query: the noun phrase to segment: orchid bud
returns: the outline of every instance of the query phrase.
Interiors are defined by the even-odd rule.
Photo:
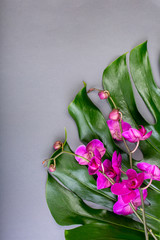
[[[54,149],[57,150],[61,148],[63,144],[61,141],[56,141],[53,146]]]
[[[50,172],[54,172],[56,169],[57,168],[53,165],[55,164],[50,164],[49,169]]]
[[[116,121],[118,121],[120,118],[120,114],[118,109],[113,109],[111,113],[109,115],[109,119]]]
[[[100,99],[106,99],[110,96],[109,95],[107,91],[99,91],[99,93],[98,94]]]

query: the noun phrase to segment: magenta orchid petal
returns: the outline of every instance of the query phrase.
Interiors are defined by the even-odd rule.
[[[115,150],[112,156],[112,166],[119,167],[118,161],[117,152]]]
[[[140,162],[142,163],[138,163],[137,166],[141,171],[146,171],[149,167],[150,169],[151,164],[144,162]]]
[[[81,145],[76,149],[75,154],[83,157],[87,159],[88,159],[88,153],[87,153],[85,145]],[[88,165],[88,161],[86,161],[83,159],[79,157],[74,156],[76,157],[75,158],[79,163],[81,165]]]
[[[149,179],[151,179],[152,177],[152,180],[156,180],[157,179],[153,179],[152,175],[153,174],[147,173],[144,172],[144,180]]]
[[[120,167],[121,169],[122,157],[120,153],[118,155],[118,167]]]
[[[156,165],[152,165],[148,163],[142,162],[140,163],[138,163],[137,166],[140,170],[144,172],[144,179],[150,179],[160,181],[160,170]]]
[[[121,154],[118,154],[118,157],[116,152],[117,151],[115,151],[112,156],[112,166],[117,175],[116,178],[116,182],[117,184],[120,180],[121,174],[120,168],[121,168],[122,157]]]
[[[118,172],[116,178],[116,183],[119,183],[120,181],[121,175],[121,171],[118,175]]]
[[[96,149],[95,149],[93,153],[94,153],[94,157],[95,156],[100,159],[101,159],[101,155],[99,151]]]
[[[141,140],[145,140],[151,136],[152,132],[153,131],[151,131],[146,134],[146,130],[142,125],[141,128],[138,130],[134,128],[130,128],[129,130],[123,132],[122,135],[124,138],[130,142],[134,143],[139,141]]]
[[[138,130],[142,133],[143,137],[146,133],[146,129],[141,125],[140,126],[141,128]]]
[[[137,177],[137,172],[136,171],[132,169],[128,169],[126,172],[126,176],[127,175],[129,180],[130,180]]]
[[[107,120],[107,124],[111,133],[113,139],[114,139],[118,141],[122,141],[122,136],[119,123],[118,121],[111,120]],[[129,130],[130,127],[131,129],[131,125],[129,123],[125,122],[123,120],[121,121],[122,127],[123,132]]]
[[[123,120],[121,121],[122,127],[123,132],[128,131],[131,127],[131,125],[129,123],[125,122]]]
[[[116,184],[112,185],[111,190],[112,193],[116,195],[121,195],[130,193],[130,191],[127,186],[126,184],[126,180],[124,180],[120,183],[114,183]]]
[[[145,140],[151,136],[152,135],[152,131],[149,132],[145,135],[142,137],[143,138],[139,140]]]
[[[136,129],[132,128],[129,129],[129,130],[122,133],[122,136],[127,140],[130,142],[134,143],[139,141],[140,139],[140,137],[141,139],[143,135]]]
[[[128,189],[132,190],[137,188],[140,187],[143,182],[144,178],[144,173],[141,173],[137,174],[135,170],[132,169],[128,169],[126,173],[128,177],[127,184],[126,184],[128,188]]]
[[[152,179],[155,180],[156,180],[160,181],[160,170],[156,165],[152,165],[151,169]]]
[[[118,121],[108,120],[107,119],[107,124],[111,133],[113,139],[118,140],[116,141],[121,141],[122,139],[121,130],[120,129],[119,122]]]
[[[88,169],[89,175],[93,175],[97,173],[98,172],[101,165],[101,159],[100,159],[95,156],[91,159],[91,160],[88,165]]]
[[[133,190],[128,193],[129,194],[121,195],[121,196],[124,203],[128,203],[136,197],[136,192]]]
[[[137,176],[138,185],[135,187],[137,188],[141,186],[144,180],[144,173],[142,172],[143,173],[138,173]]]
[[[108,179],[104,176],[103,175],[102,173],[98,172],[97,175],[98,175],[97,182],[97,188],[98,190],[101,189],[107,188],[111,186],[111,184]]]
[[[110,113],[109,115],[109,119],[116,121],[118,121],[120,118],[119,110],[118,109],[113,109]]]
[[[142,203],[141,202],[140,191],[137,189],[135,190],[136,196],[132,201],[133,205],[137,207],[141,205]],[[143,195],[143,199],[145,200],[147,196],[147,189],[146,189],[142,191]]]
[[[137,207],[141,205],[141,200],[140,193],[138,189],[131,191],[129,194],[123,195],[118,196],[118,201],[114,204],[113,208],[113,212],[119,215],[128,215],[133,213],[133,211],[129,204],[131,201],[134,206],[135,210],[137,210]],[[146,199],[147,195],[147,191],[146,189],[142,191],[144,200]]]
[[[116,214],[121,215],[125,215],[123,216],[128,215],[133,213],[133,211],[129,205],[130,204],[123,205],[125,204],[121,204],[118,200],[114,205],[113,208],[113,212]]]
[[[103,165],[105,172],[112,167],[112,164],[110,160],[106,159],[105,161],[104,159]]]
[[[103,144],[100,140],[96,139],[93,139],[92,141],[87,144],[86,149],[87,152],[93,152],[93,154],[96,148],[99,152],[102,158],[104,156],[106,149],[105,149]]]

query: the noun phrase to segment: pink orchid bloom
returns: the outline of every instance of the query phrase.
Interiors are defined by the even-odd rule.
[[[103,144],[100,140],[96,139],[93,139],[92,141],[87,144],[87,146],[83,145],[81,145],[76,149],[75,154],[83,157],[90,161],[95,155],[95,154],[96,149],[99,153],[101,157],[103,157],[105,153],[106,149],[105,149]],[[88,165],[88,161],[86,161],[86,160],[79,157],[75,157],[75,158],[79,163],[81,165]]]
[[[113,212],[116,214],[121,215],[128,215],[133,213],[133,211],[129,204],[131,201],[135,208],[136,211],[138,209],[136,208],[142,204],[141,201],[140,193],[138,189],[135,190],[134,191],[134,195],[132,196],[128,196],[128,201],[125,203],[123,200],[122,195],[118,196],[118,201],[114,204],[113,208]],[[146,189],[142,191],[143,193],[143,199],[145,200],[147,196],[147,191]]]
[[[98,95],[101,100],[106,99],[110,96],[109,95],[107,91],[99,91]]]
[[[116,181],[117,183],[120,181],[121,173],[121,169],[120,171],[121,167],[122,158],[121,154],[118,154],[118,156],[116,151],[115,151],[112,156],[112,166],[114,170],[115,171],[117,176],[116,177]]]
[[[121,170],[120,172],[122,158],[120,154],[117,156],[116,150],[112,156],[112,162],[109,160],[108,159],[104,160],[103,164],[104,172],[108,177],[112,179],[116,178],[116,182],[119,182],[121,175]],[[109,181],[102,173],[98,172],[97,173],[98,176],[97,181],[97,189],[100,189],[107,188],[111,186],[111,183]],[[102,172],[102,167],[100,169]]]
[[[118,195],[122,195],[122,198],[125,203],[127,203],[129,197],[135,197],[135,192],[134,190],[141,186],[143,182],[144,178],[144,173],[138,173],[134,170],[132,169],[128,169],[126,173],[128,180],[124,180],[120,183],[115,183],[111,188],[112,193]]]
[[[118,109],[114,109],[110,112],[109,117],[110,120],[118,121],[120,118],[120,114]]]
[[[140,162],[142,163],[138,163],[137,166],[140,170],[144,172],[144,179],[150,179],[160,181],[160,168],[159,170],[158,166],[149,164],[150,163]]]
[[[123,132],[122,135],[124,138],[130,142],[134,143],[142,140],[145,140],[151,136],[152,132],[153,131],[151,131],[146,134],[146,130],[142,125],[141,128],[138,130],[134,128],[130,128],[129,130]]]
[[[119,123],[118,121],[111,120],[107,120],[107,123],[110,131],[113,138],[114,139],[118,141],[121,141],[122,140],[122,136]],[[131,129],[131,125],[129,123],[125,122],[123,120],[121,121],[122,127],[123,132],[129,130],[130,127]]]
[[[95,156],[93,157],[92,158],[88,164],[88,169],[89,175],[93,175],[97,173],[99,170],[101,166],[101,156],[98,150],[96,148],[95,150]]]

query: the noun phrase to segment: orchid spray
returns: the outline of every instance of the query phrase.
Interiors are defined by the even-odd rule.
[[[69,113],[74,120],[78,129],[79,137],[82,144],[72,151],[67,141],[67,133],[65,129],[65,141],[56,141],[53,146],[54,150],[51,158],[44,160],[43,163],[47,168],[48,172],[48,177],[46,185],[46,198],[48,206],[52,215],[58,224],[63,225],[72,225],[76,224],[81,225],[77,228],[65,230],[65,240],[114,239],[124,239],[137,240],[160,239],[160,213],[159,209],[160,189],[160,134],[160,90],[154,81],[149,60],[147,48],[147,41],[132,50],[129,57],[129,64],[127,65],[126,53],[119,57],[104,70],[102,79],[104,90],[92,88],[87,91],[87,86],[84,82],[84,87],[80,90],[68,107]],[[150,124],[142,115],[136,106],[129,73],[131,73],[134,84],[140,96],[155,119],[155,124]],[[108,101],[112,108],[106,119],[98,108],[89,97],[89,93],[94,91],[101,101]],[[136,163],[133,153],[140,149],[144,159]],[[89,203],[94,203],[100,205],[100,209],[95,209],[94,205]]]
[[[139,220],[144,225],[145,239],[148,240],[149,238],[148,233],[150,233],[155,240],[157,240],[157,238],[150,228],[146,225],[145,212],[144,201],[147,197],[147,189],[151,184],[153,179],[154,180],[160,181],[160,169],[155,165],[151,165],[147,163],[143,162],[137,164],[137,168],[142,172],[137,173],[133,168],[132,161],[132,155],[138,148],[140,141],[143,141],[150,137],[153,131],[146,133],[146,129],[142,126],[138,129],[132,128],[130,124],[123,121],[123,117],[121,111],[117,107],[113,99],[110,94],[107,90],[103,91],[98,89],[93,88],[88,91],[88,93],[97,89],[100,99],[105,99],[109,98],[112,102],[115,108],[110,112],[109,119],[106,123],[114,140],[123,141],[129,156],[130,164],[130,168],[126,172],[123,170],[121,165],[123,161],[121,154],[115,151],[112,156],[112,160],[106,159],[103,162],[102,158],[104,157],[106,150],[103,143],[98,139],[94,139],[86,145],[81,145],[76,149],[75,153],[64,151],[63,147],[65,143],[59,141],[55,142],[54,146],[55,150],[61,149],[61,151],[55,158],[48,159],[43,162],[45,164],[50,161],[49,170],[52,174],[56,169],[56,158],[62,154],[69,154],[73,155],[79,164],[88,166],[88,171],[89,175],[96,175],[97,187],[98,190],[111,187],[111,192],[118,196],[118,201],[114,204],[113,209],[113,213],[120,215],[128,215],[134,213]],[[135,149],[131,151],[127,143],[127,141],[132,143],[136,143]],[[150,179],[149,184],[143,188],[142,185],[145,179]],[[143,219],[138,213],[137,210],[141,206]],[[125,175],[128,179],[123,179]]]

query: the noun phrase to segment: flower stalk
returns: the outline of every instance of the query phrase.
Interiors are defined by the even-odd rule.
[[[132,169],[133,168],[132,161],[132,153],[129,148],[126,142],[124,137],[122,135],[122,139],[126,148],[128,152],[130,163],[130,168]],[[121,133],[121,135],[123,131],[122,128],[122,124],[120,119],[119,122]]]
[[[144,202],[142,189],[140,188],[139,188],[141,200],[143,212],[142,210],[143,222],[144,227],[145,235],[146,240],[150,239],[148,237],[148,235],[147,228],[145,214]]]
[[[144,224],[143,221],[137,212],[133,204],[132,203],[131,201],[129,204],[132,209],[134,213],[140,221],[143,225]],[[147,227],[147,230],[152,236],[155,240],[158,240],[156,236],[153,234],[152,230]]]

